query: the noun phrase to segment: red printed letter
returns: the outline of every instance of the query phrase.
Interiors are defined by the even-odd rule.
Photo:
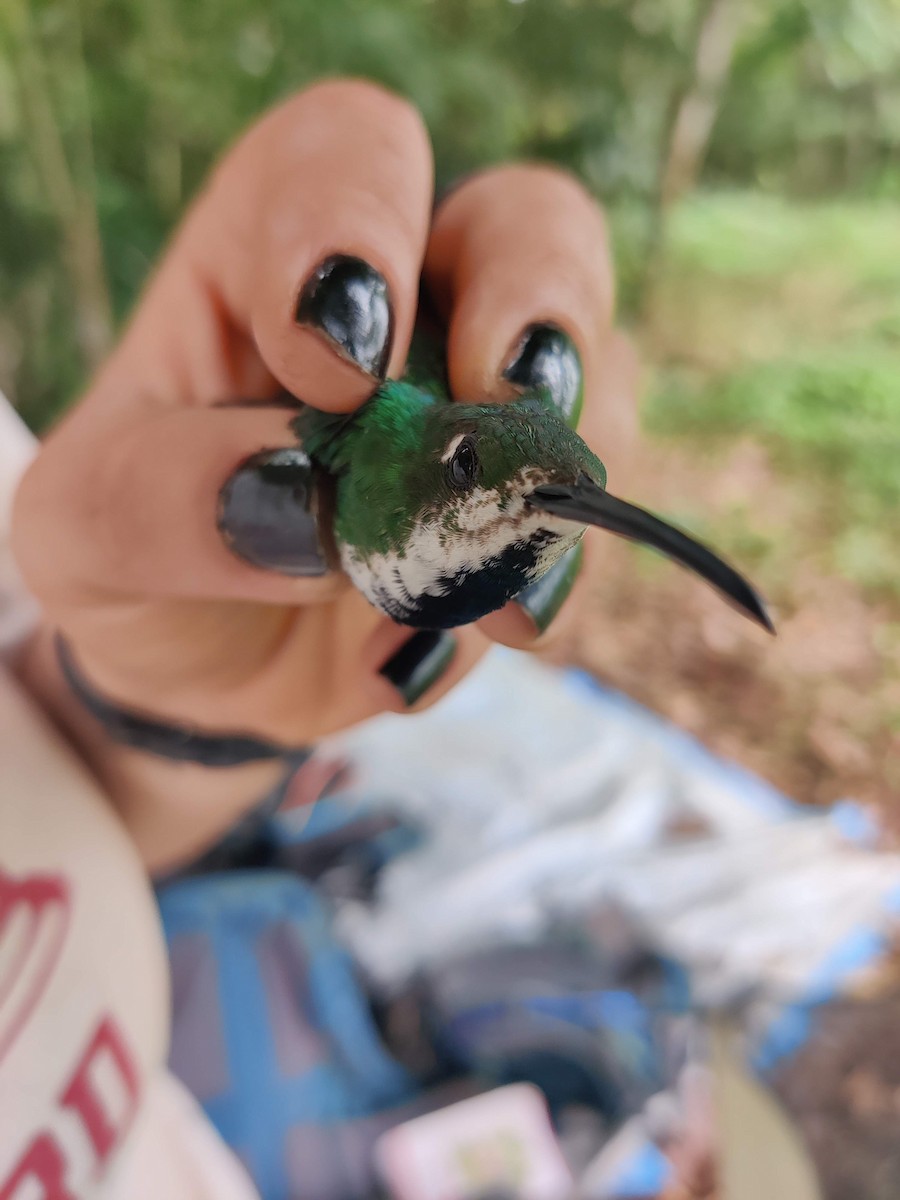
[[[32,1143],[0,1190],[0,1200],[16,1200],[17,1196],[39,1197],[32,1186],[36,1181],[41,1187],[40,1200],[79,1200],[65,1185],[64,1178],[66,1164],[62,1153],[50,1133],[41,1133]]]
[[[139,1086],[137,1071],[123,1040],[111,1017],[103,1019],[60,1097],[60,1105],[74,1111],[84,1128],[94,1149],[98,1167],[104,1162],[131,1122],[137,1107]]]

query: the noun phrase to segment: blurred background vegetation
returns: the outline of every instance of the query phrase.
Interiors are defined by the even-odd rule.
[[[827,800],[847,790],[885,802],[900,782],[900,137],[900,4],[893,0],[189,0],[1,0],[0,28],[0,385],[37,429],[74,398],[114,335],[180,212],[225,144],[268,103],[325,73],[354,73],[380,80],[416,101],[433,133],[440,184],[471,168],[511,157],[541,157],[573,169],[608,206],[620,280],[620,316],[638,341],[644,362],[646,448],[630,491],[717,540],[756,572],[780,616],[782,636],[776,649],[749,640],[693,590],[687,600],[654,561],[615,549],[598,584],[593,619],[568,652],[803,797]],[[622,613],[629,613],[628,636],[603,634]]]

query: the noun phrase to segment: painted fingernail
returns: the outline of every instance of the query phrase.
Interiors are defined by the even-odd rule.
[[[329,567],[319,536],[315,472],[309,458],[301,448],[285,448],[258,453],[244,462],[223,487],[219,500],[218,523],[220,531],[227,544],[237,555],[255,565],[290,576],[311,577],[324,575]]]
[[[516,601],[534,622],[539,636],[547,630],[571,592],[583,562],[583,546],[581,542],[567,551],[559,561],[540,579],[515,596]]]
[[[543,323],[527,327],[515,345],[510,361],[503,371],[503,378],[525,389],[544,387],[565,421],[574,428],[577,424],[583,402],[583,375],[580,355],[573,341],[565,331],[553,324]]]
[[[445,631],[422,630],[413,635],[380,669],[380,675],[397,689],[408,708],[413,705],[438,681],[448,668],[455,654],[457,646],[456,637]]]
[[[393,318],[387,282],[379,272],[363,260],[352,256],[334,255],[322,262],[306,282],[299,296],[295,315],[298,323],[318,329],[328,337],[340,354],[371,375],[380,379],[384,378],[390,354],[393,332]]]

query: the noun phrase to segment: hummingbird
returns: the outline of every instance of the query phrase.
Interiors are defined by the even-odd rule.
[[[774,633],[765,605],[750,583],[713,551],[664,520],[608,492],[605,465],[555,410],[544,388],[531,389],[507,405],[451,402],[446,376],[433,351],[421,353],[414,344],[404,379],[386,382],[354,413],[342,416],[304,407],[292,423],[311,461],[328,477],[333,539],[343,570],[367,599],[399,624],[435,630],[468,624],[496,610],[543,576],[593,525],[655,549],[701,577],[754,622]]]

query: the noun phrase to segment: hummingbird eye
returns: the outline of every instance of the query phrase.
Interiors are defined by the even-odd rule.
[[[472,439],[464,438],[454,452],[448,463],[448,472],[450,480],[453,486],[461,490],[467,490],[473,486],[477,478],[479,463],[478,457]]]

